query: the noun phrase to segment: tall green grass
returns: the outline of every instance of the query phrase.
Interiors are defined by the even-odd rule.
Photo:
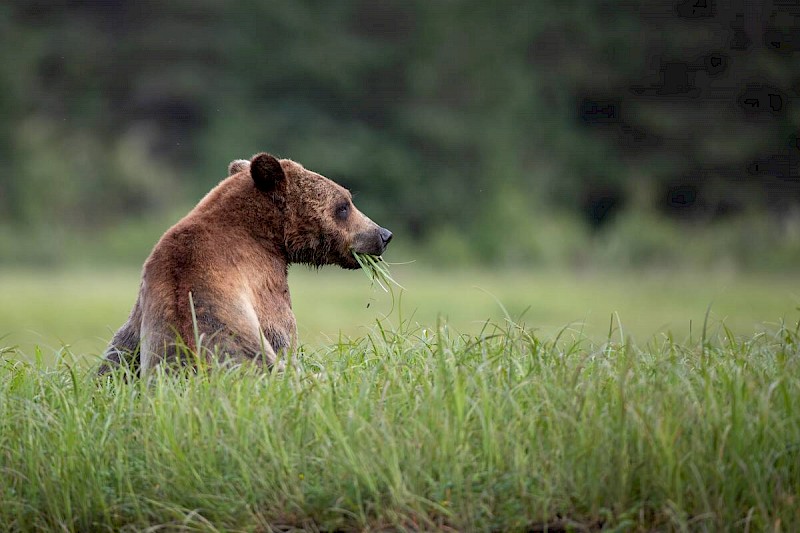
[[[4,530],[104,531],[162,526],[172,530],[267,530],[297,528],[335,530],[511,530],[607,528],[651,530],[800,530],[800,343],[797,325],[741,339],[726,331],[714,339],[702,334],[682,345],[665,336],[639,348],[614,331],[604,344],[592,344],[587,339],[541,338],[510,321],[504,326],[487,325],[479,335],[460,335],[443,323],[434,328],[387,330],[378,325],[369,336],[345,340],[301,356],[283,373],[264,375],[248,369],[214,366],[176,375],[157,370],[143,380],[120,374],[100,380],[64,355],[56,368],[21,362],[13,352],[4,353],[0,375],[0,524]]]

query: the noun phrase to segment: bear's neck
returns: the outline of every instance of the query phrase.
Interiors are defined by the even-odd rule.
[[[285,220],[280,211],[269,195],[256,189],[250,177],[246,174],[238,174],[224,180],[207,194],[193,210],[214,223],[216,230],[228,235],[231,239],[229,246],[235,246],[245,236],[250,237],[273,258],[282,264],[282,270],[286,270],[289,262],[285,244],[284,231]]]

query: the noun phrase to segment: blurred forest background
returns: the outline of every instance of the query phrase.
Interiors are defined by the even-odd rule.
[[[0,265],[140,264],[159,235],[223,177],[228,162],[263,150],[294,159],[351,188],[361,209],[396,233],[392,258],[448,264],[595,267],[716,267],[792,271],[800,265],[800,11],[795,2],[696,1],[614,2],[579,0],[561,2],[360,0],[269,2],[83,0],[65,1],[10,0],[0,5]]]

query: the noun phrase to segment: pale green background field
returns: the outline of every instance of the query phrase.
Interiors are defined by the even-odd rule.
[[[571,272],[477,271],[436,272],[414,265],[398,265],[391,270],[405,289],[399,306],[390,295],[371,287],[363,273],[330,268],[314,271],[294,266],[290,273],[293,301],[302,342],[312,349],[342,334],[353,336],[366,334],[378,318],[388,317],[388,323],[396,327],[402,318],[431,328],[441,315],[459,332],[476,333],[487,319],[504,320],[502,304],[514,319],[527,308],[521,322],[547,337],[568,324],[577,336],[581,330],[593,339],[601,339],[607,334],[612,313],[618,313],[626,336],[631,335],[641,344],[660,333],[671,331],[678,341],[687,339],[691,320],[694,337],[698,339],[708,304],[712,304],[710,332],[717,333],[721,320],[737,334],[748,335],[766,329],[773,329],[783,317],[793,324],[799,316],[800,290],[792,277],[726,273],[579,274]],[[137,295],[139,272],[135,270],[91,271],[0,271],[0,333],[2,346],[16,346],[29,357],[38,344],[47,359],[65,343],[78,355],[95,356],[101,352],[114,330],[123,323]]]

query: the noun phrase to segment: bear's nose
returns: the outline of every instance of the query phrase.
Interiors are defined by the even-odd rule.
[[[384,246],[388,245],[388,244],[392,239],[393,235],[392,232],[385,228],[381,228],[380,231],[380,236],[382,240]]]

